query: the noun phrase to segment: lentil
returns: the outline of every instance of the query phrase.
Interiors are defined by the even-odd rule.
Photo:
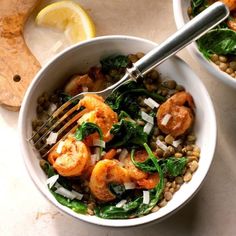
[[[197,170],[198,166],[198,162],[195,160],[194,160],[188,164],[190,171],[193,173]]]
[[[166,201],[170,201],[171,200],[173,195],[172,194],[171,192],[165,192],[164,195],[164,197]]]
[[[188,182],[192,179],[192,175],[190,171],[187,171],[184,176],[183,178],[184,182]]]
[[[176,183],[178,184],[182,184],[184,182],[182,177],[181,176],[177,176],[175,179]]]

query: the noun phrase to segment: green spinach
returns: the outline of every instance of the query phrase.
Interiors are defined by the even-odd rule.
[[[73,210],[74,212],[84,214],[87,212],[87,205],[78,200],[74,199],[72,200],[58,194],[52,191],[51,191],[56,200],[61,204]]]
[[[160,159],[159,158],[158,163],[161,167],[163,174],[167,175],[171,177],[175,177],[182,174],[185,167],[187,163],[187,158],[185,157],[178,158],[172,157],[170,157],[166,159]],[[131,152],[131,159],[134,165],[138,168],[146,172],[154,172],[155,170],[156,169],[154,164],[148,159],[143,162],[139,162],[135,161],[134,156],[134,150],[135,152],[134,148]]]
[[[130,81],[121,86],[116,90],[106,99],[106,103],[115,111],[119,114],[122,110],[129,114],[129,116],[133,118],[137,118],[139,117],[140,109],[137,99],[138,96],[145,96],[150,97],[155,100],[159,103],[161,103],[165,101],[164,97],[156,93],[147,91],[147,90],[143,85],[141,82]]]
[[[229,54],[236,55],[236,32],[229,29],[215,29],[210,31],[200,38],[197,42],[198,42],[199,49],[208,59],[212,54],[225,55]]]
[[[96,132],[98,133],[101,140],[103,139],[103,135],[102,131],[99,126],[98,126],[95,124],[91,122],[83,122],[79,128],[78,127],[75,133],[75,136],[78,141],[82,141],[83,140],[88,136],[91,134],[95,133]]]
[[[144,145],[142,144],[147,142],[148,136],[144,131],[143,133],[143,127],[140,126],[136,123],[129,120],[124,119],[120,119],[119,123],[113,125],[110,131],[110,133],[114,136],[112,140],[111,141],[107,143],[107,147],[111,148],[118,147],[135,147],[142,146]]]
[[[100,62],[102,66],[102,70],[104,73],[108,73],[109,71],[113,69],[126,68],[128,66],[129,62],[128,57],[123,55],[118,55],[116,56],[110,56],[103,59]]]
[[[191,0],[192,15],[195,16],[201,12],[202,11],[206,9],[209,5],[207,0]]]

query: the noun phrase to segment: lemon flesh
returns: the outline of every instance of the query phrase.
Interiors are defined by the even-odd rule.
[[[56,2],[49,5],[42,9],[38,14],[36,18],[36,23],[41,26],[45,26],[54,27],[60,30],[62,30],[72,43],[79,42],[90,38],[95,37],[95,28],[94,24],[92,20],[85,10],[77,3],[70,1],[59,1],[61,2]]]

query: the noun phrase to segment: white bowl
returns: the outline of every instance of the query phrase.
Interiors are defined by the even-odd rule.
[[[196,115],[195,132],[197,136],[197,143],[201,149],[201,156],[198,169],[189,183],[184,184],[169,203],[158,211],[139,218],[124,220],[116,220],[102,219],[95,216],[91,216],[78,214],[58,203],[49,191],[46,185],[46,177],[39,165],[39,156],[32,146],[27,140],[32,134],[31,122],[36,114],[36,107],[37,99],[43,92],[52,90],[70,75],[76,72],[86,71],[91,66],[98,64],[100,58],[109,55],[116,53],[125,54],[140,52],[148,52],[157,45],[153,42],[140,38],[125,36],[103,36],[75,45],[63,52],[41,69],[34,79],[26,93],[21,108],[19,120],[19,132],[21,149],[25,164],[30,175],[33,181],[42,194],[52,203],[64,212],[71,216],[83,221],[98,225],[114,227],[127,227],[140,225],[155,221],[159,221],[165,218],[185,204],[196,193],[207,174],[213,158],[216,141],[216,122],[214,110],[210,97],[206,89],[200,80],[188,66],[187,64],[177,57],[173,57],[162,64],[158,68],[163,77],[171,78],[183,85],[192,95],[196,104]]]
[[[195,59],[208,71],[217,78],[226,84],[234,88],[236,88],[236,79],[231,77],[231,76],[224,72],[219,69],[214,63],[209,60],[206,59],[198,49],[196,44],[195,42],[191,44],[187,47],[187,48],[189,52],[192,56]],[[190,5],[190,0],[173,0],[173,9],[175,21],[177,28],[179,29],[185,25],[189,20],[188,13],[187,15],[187,10]]]

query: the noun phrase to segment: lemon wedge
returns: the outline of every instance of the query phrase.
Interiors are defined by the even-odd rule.
[[[90,38],[95,37],[95,27],[93,22],[91,18],[83,8],[77,3],[70,1],[60,1],[51,4],[47,6],[40,11],[36,17],[36,23],[41,26],[45,26],[54,27],[60,30],[64,31],[65,34],[72,43],[76,43]]]

